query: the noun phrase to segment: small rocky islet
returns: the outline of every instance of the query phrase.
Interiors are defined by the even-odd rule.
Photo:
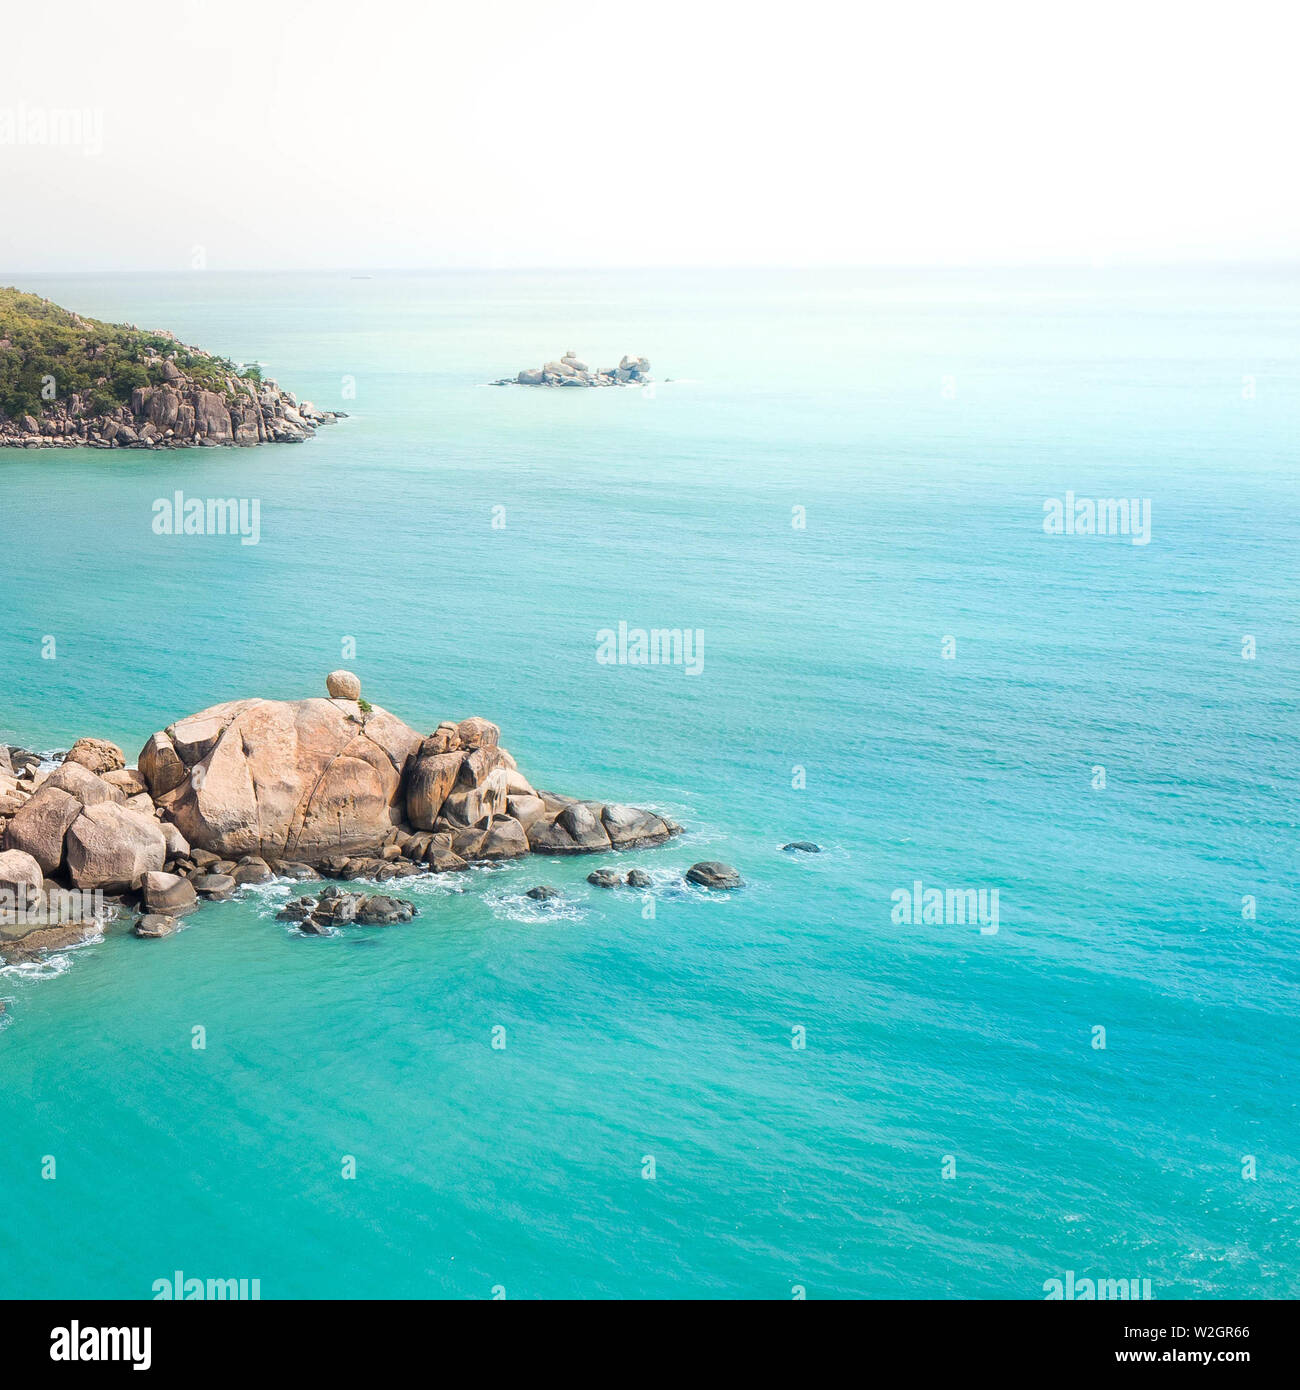
[[[172,333],[101,321],[69,311],[39,296],[0,288],[0,447],[73,447],[154,449],[296,443],[312,437],[319,426],[343,417],[343,413],[320,410],[264,377],[257,366],[239,366],[228,359],[185,344]]]
[[[592,388],[646,385],[652,381],[649,359],[624,355],[617,367],[605,369],[592,369],[571,350],[561,358],[547,362],[538,368],[520,370],[515,377],[502,378],[490,384],[498,386],[520,385],[542,387],[583,387]]]
[[[211,707],[151,735],[132,768],[115,743],[82,737],[55,767],[37,754],[0,744],[0,925],[0,958],[13,962],[83,941],[103,930],[102,920],[65,914],[72,891],[102,893],[105,900],[138,912],[137,936],[163,938],[204,901],[226,901],[246,885],[326,879],[390,881],[537,855],[572,855],[657,846],[682,832],[667,816],[633,806],[574,798],[534,788],[500,742],[498,726],[479,716],[441,723],[427,737],[361,697],[360,681],[351,672],[335,671],[327,679],[327,696],[294,701],[242,699]],[[310,934],[342,925],[386,925],[412,920],[418,909],[386,893],[354,893],[332,885],[319,894],[289,901],[279,915]],[[709,862],[688,869],[685,879],[707,889],[742,886],[735,869]],[[648,887],[649,876],[637,869],[612,876],[618,883]],[[545,884],[527,892],[542,901],[562,895]]]

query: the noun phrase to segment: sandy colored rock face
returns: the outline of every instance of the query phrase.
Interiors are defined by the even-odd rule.
[[[105,772],[100,775],[107,784],[118,788],[128,798],[141,793],[147,793],[149,789],[147,781],[137,769],[123,768]]]
[[[431,740],[426,740],[421,752],[413,761],[409,775],[406,798],[407,819],[415,829],[432,830],[446,799],[455,784],[465,755],[461,751],[441,752],[424,752]]]
[[[234,859],[246,854],[313,860],[335,852],[372,848],[403,818],[406,761],[421,744],[420,734],[378,707],[366,716],[324,698],[291,702],[248,700],[215,707],[173,725],[166,733],[187,774],[182,782],[158,800],[191,846]]]
[[[186,775],[186,769],[167,734],[161,732],[153,734],[140,753],[138,761],[139,770],[154,797],[160,797],[178,786]]]

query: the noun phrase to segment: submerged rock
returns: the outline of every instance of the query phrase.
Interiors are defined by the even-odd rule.
[[[550,885],[538,885],[526,891],[525,897],[537,901],[548,901],[558,899],[563,896],[560,891]]]
[[[783,846],[783,851],[793,851],[809,853],[817,853],[821,852],[821,847],[815,843],[808,841],[797,841],[788,843]]]
[[[139,918],[134,927],[134,936],[146,939],[158,939],[175,933],[180,925],[175,917],[151,911]]]

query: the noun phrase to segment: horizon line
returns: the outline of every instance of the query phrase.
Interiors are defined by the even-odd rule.
[[[1076,271],[1213,269],[1224,270],[1300,268],[1300,253],[1293,257],[1253,257],[1156,260],[1109,258],[1047,260],[891,261],[805,264],[793,263],[715,264],[711,263],[600,265],[466,265],[454,264],[398,265],[265,266],[237,265],[218,267],[60,267],[0,269],[0,282],[11,276],[73,275],[143,275],[200,276],[212,274],[316,275],[520,274],[535,275],[690,273],[797,273],[917,271],[944,272],[991,270],[1016,271]]]

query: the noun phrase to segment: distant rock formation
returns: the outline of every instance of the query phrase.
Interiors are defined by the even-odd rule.
[[[538,369],[523,369],[513,378],[505,378],[491,384],[501,386],[512,385],[578,387],[596,387],[641,385],[651,381],[649,360],[645,358],[624,356],[617,367],[604,370],[593,370],[570,350],[560,360],[548,362]]]

